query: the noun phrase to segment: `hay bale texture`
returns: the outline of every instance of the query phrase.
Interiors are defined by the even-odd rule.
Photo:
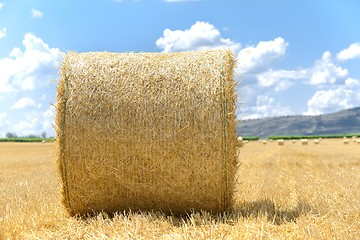
[[[236,164],[235,106],[236,96],[236,88],[233,76],[234,60],[231,52],[226,50],[171,53],[116,53],[100,52],[80,53],[70,52],[65,55],[61,68],[61,75],[57,89],[57,107],[56,120],[57,142],[57,158],[62,184],[63,202],[70,215],[80,215],[101,211],[109,212],[122,211],[161,211],[165,213],[182,213],[201,210],[210,211],[215,213],[229,210],[231,206]]]

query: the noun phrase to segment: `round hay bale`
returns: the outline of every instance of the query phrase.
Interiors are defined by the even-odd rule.
[[[283,146],[284,144],[284,140],[283,139],[279,139],[277,140],[278,144],[278,145]]]
[[[236,146],[238,147],[242,147],[244,145],[243,140],[244,139],[240,136],[238,137],[237,138],[237,142]]]
[[[236,145],[235,124],[236,90],[233,72],[235,63],[231,51],[227,50],[170,53],[118,53],[98,52],[80,53],[70,52],[64,56],[57,92],[56,132],[57,136],[57,161],[62,183],[63,202],[70,215],[81,215],[102,211],[108,212],[125,211],[159,211],[178,214],[203,210],[215,213],[231,210],[236,165]]]
[[[301,139],[302,146],[303,145],[308,145],[308,139]]]

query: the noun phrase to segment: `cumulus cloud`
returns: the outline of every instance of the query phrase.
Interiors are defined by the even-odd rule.
[[[61,56],[60,50],[56,48],[51,48],[39,38],[31,34],[26,34],[22,42],[25,49],[23,51],[18,48],[13,49],[7,58],[0,59],[0,76],[2,80],[0,83],[0,92],[6,93],[22,91],[31,91],[38,87],[46,85],[49,81],[54,79],[57,75],[58,70],[57,69]]]
[[[341,61],[344,61],[356,58],[360,58],[360,43],[358,42],[356,43],[351,44],[348,48],[341,51],[337,54],[337,59]]]
[[[43,17],[43,12],[40,11],[40,10],[33,8],[31,11],[33,19],[34,18],[39,18]]]
[[[309,115],[316,115],[328,112],[332,112],[338,110],[350,108],[354,107],[353,103],[358,102],[359,104],[358,94],[352,90],[344,87],[339,87],[341,88],[326,90],[320,90],[315,93],[312,98],[307,101],[308,110],[302,114]]]
[[[36,104],[34,100],[30,98],[24,97],[22,98],[21,98],[17,101],[11,106],[11,109],[21,109],[29,107],[33,107],[37,105]]]
[[[256,97],[256,104],[245,108],[247,115],[244,116],[243,119],[254,119],[263,117],[278,116],[290,115],[293,114],[293,113],[289,107],[283,105],[279,102],[275,100],[275,98],[267,94],[261,94]]]
[[[252,46],[241,49],[237,57],[239,68],[240,73],[258,73],[265,70],[268,67],[274,62],[278,60],[284,58],[288,44],[283,38],[279,37],[271,41],[262,41],[258,43],[255,47]]]
[[[256,75],[258,85],[262,87],[270,87],[274,88],[275,91],[283,91],[294,85],[294,82],[291,80],[304,79],[309,75],[308,70],[304,69],[296,70],[275,70],[271,69],[267,71]]]
[[[0,39],[1,39],[5,37],[6,37],[6,33],[7,29],[5,27],[1,30],[0,31]]]
[[[198,21],[188,29],[184,30],[175,30],[165,29],[163,33],[163,37],[161,37],[156,41],[156,45],[160,48],[165,52],[181,51],[196,50],[215,49],[228,48],[234,51],[240,48],[240,44],[232,41],[229,39],[225,39],[221,37],[220,31],[211,24],[210,23]]]
[[[2,2],[0,2],[0,9],[1,11],[4,6],[4,3]]]
[[[332,59],[332,56],[330,52],[326,51],[323,55],[321,59],[315,62],[311,78],[310,77],[309,84],[317,85],[320,84],[333,84],[339,81],[345,80],[347,75],[348,75],[348,70],[336,65]]]

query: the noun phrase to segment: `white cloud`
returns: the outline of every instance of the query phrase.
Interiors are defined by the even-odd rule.
[[[34,8],[31,10],[32,16],[32,17],[37,18],[39,18],[43,17],[43,13],[39,10]]]
[[[175,30],[165,29],[163,33],[163,37],[161,37],[156,41],[156,45],[160,48],[165,52],[182,51],[194,50],[217,49],[227,48],[235,51],[240,48],[240,44],[232,41],[229,39],[225,39],[221,37],[220,31],[211,24],[210,23],[198,21],[188,29],[184,30]]]
[[[238,68],[239,72],[244,74],[247,73],[258,73],[264,71],[268,67],[274,62],[278,60],[284,58],[288,44],[283,38],[279,37],[271,41],[260,41],[256,47],[249,47],[241,49],[239,53],[237,58],[238,64]]]
[[[2,8],[3,8],[5,4],[2,2],[0,2],[0,10],[2,10]]]
[[[277,116],[291,115],[293,113],[289,107],[285,106],[284,106],[279,102],[275,100],[275,98],[265,93],[264,94],[258,95],[256,98],[256,105],[245,108],[245,111],[248,113],[242,118],[245,119],[252,119],[264,117]]]
[[[351,44],[348,48],[341,51],[337,54],[337,59],[341,61],[344,61],[356,58],[360,58],[360,43],[358,42],[356,43]]]
[[[51,48],[39,38],[31,34],[26,34],[22,42],[25,50],[21,52],[20,48],[14,48],[7,58],[0,59],[0,92],[6,93],[22,91],[31,91],[39,87],[46,85],[49,81],[55,79],[58,73],[57,68],[62,55],[59,49],[55,48]]]
[[[17,101],[11,106],[11,109],[21,109],[29,107],[33,107],[37,105],[36,104],[33,99],[25,97],[21,98]]]
[[[360,87],[360,81],[353,79],[346,79],[346,84],[335,89],[321,90],[317,91],[307,103],[307,111],[302,114],[309,115],[315,115],[337,111],[339,110],[351,108],[360,105],[360,93],[359,95]]]
[[[267,71],[256,74],[257,81],[260,87],[272,87],[276,91],[282,91],[295,84],[301,82],[311,85],[324,86],[328,85],[341,84],[345,81],[349,73],[347,69],[342,68],[342,67],[335,64],[333,59],[331,53],[327,51],[323,54],[321,59],[317,60],[311,67],[307,68],[300,69],[294,70],[275,70],[271,69]],[[295,79],[298,82],[294,82]],[[238,64],[242,65],[240,62]]]
[[[292,80],[304,79],[309,75],[308,70],[304,69],[296,70],[275,70],[271,69],[267,71],[256,75],[257,79],[258,85],[262,87],[273,87],[275,91],[283,91],[287,89],[295,83]]]
[[[5,27],[1,30],[0,31],[0,39],[1,39],[5,37],[6,37],[6,33],[7,29]]]
[[[15,132],[18,136],[25,136],[31,134],[39,134],[39,132],[38,128],[41,123],[39,116],[37,112],[33,112],[25,115],[25,119],[18,122],[13,125],[11,132]]]
[[[348,70],[334,64],[331,53],[327,51],[325,51],[321,59],[315,62],[313,69],[312,75],[309,82],[308,83],[313,85],[324,84],[333,84],[339,81],[344,80],[345,80],[347,75],[348,75]]]

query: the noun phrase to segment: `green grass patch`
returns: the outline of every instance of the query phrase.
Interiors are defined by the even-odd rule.
[[[243,141],[244,140],[253,141],[259,140],[259,137],[257,136],[242,136]]]
[[[268,139],[278,140],[279,139],[289,140],[298,139],[310,139],[327,138],[342,138],[346,137],[349,138],[354,136],[359,137],[360,137],[360,133],[357,133],[353,134],[342,134],[324,135],[295,135],[277,136],[269,136]]]
[[[47,142],[51,142],[55,141],[55,138],[29,138],[23,137],[25,138],[19,137],[15,138],[0,138],[0,142],[43,142],[43,141]]]

